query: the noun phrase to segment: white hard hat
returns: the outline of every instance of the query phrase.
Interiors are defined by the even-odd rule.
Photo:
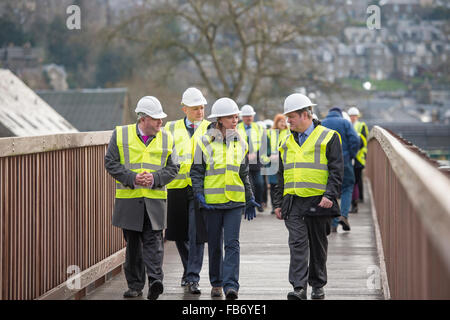
[[[359,110],[355,107],[351,107],[348,111],[348,115],[351,116],[359,116],[360,114]]]
[[[313,104],[310,99],[306,96],[302,94],[298,93],[294,93],[289,96],[285,99],[284,106],[284,114],[285,114],[311,106],[315,106],[318,104]]]
[[[144,113],[149,116],[155,119],[161,119],[167,117],[167,114],[164,113],[160,102],[156,97],[150,96],[145,96],[139,100],[137,104],[137,106],[135,110],[136,113]]]
[[[254,116],[256,114],[252,106],[248,105],[244,105],[241,109],[241,116]]]
[[[208,118],[208,119],[212,118],[216,118],[226,116],[237,114],[241,113],[238,106],[235,101],[229,98],[224,97],[219,99],[212,105],[211,114]]]
[[[192,87],[186,90],[183,94],[181,103],[186,106],[189,107],[199,106],[203,106],[207,104],[207,102],[205,98],[199,89]]]
[[[343,111],[342,113],[342,117],[346,120],[348,120],[350,123],[351,121],[349,114],[347,112]]]
[[[274,123],[273,120],[269,119],[265,119],[264,122],[266,126],[266,128],[268,128],[273,127]]]

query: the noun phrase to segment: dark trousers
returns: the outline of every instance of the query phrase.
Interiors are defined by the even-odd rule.
[[[272,184],[271,182],[270,187],[270,194],[272,210],[273,212],[275,208],[274,204],[275,192],[275,190],[276,184]]]
[[[150,283],[155,280],[163,280],[163,273],[162,268],[164,251],[163,246],[162,230],[152,230],[151,223],[146,212],[144,215],[144,224],[142,232],[123,229],[123,232],[126,243],[126,257],[124,265],[124,271],[128,286],[128,288],[139,291],[143,289],[145,284],[145,268],[147,271],[148,278]]]
[[[199,282],[200,278],[200,274],[203,262],[204,250],[204,244],[202,243],[198,244],[196,240],[196,217],[194,205],[194,201],[190,199],[189,204],[189,212],[188,235],[189,241],[176,241],[176,246],[178,250],[182,263],[184,271],[183,274],[182,279],[188,282]]]
[[[261,175],[261,176],[263,180],[263,191],[262,202],[267,204],[268,200],[268,193],[267,176],[265,175]]]
[[[261,170],[249,170],[249,178],[252,189],[255,199],[255,201],[259,204],[263,203],[264,182],[263,178],[261,174]]]
[[[239,279],[240,249],[239,236],[243,207],[234,209],[206,211],[208,235],[209,274],[211,286],[216,287],[223,287],[224,292],[231,288],[239,291]],[[223,257],[223,246],[225,250],[225,254]]]
[[[289,273],[289,281],[294,288],[302,288],[306,289],[308,282],[310,286],[320,288],[326,285],[327,281],[327,271],[326,266],[328,241],[327,236],[330,232],[330,226],[331,218],[326,216],[319,216],[315,217],[307,216],[301,216],[295,206],[295,200],[294,205],[289,217],[285,222],[289,235],[290,258]]]
[[[359,193],[359,200],[362,202],[364,200],[363,193],[363,187],[362,172],[363,168],[360,168],[354,167],[355,180],[355,184],[357,184]]]

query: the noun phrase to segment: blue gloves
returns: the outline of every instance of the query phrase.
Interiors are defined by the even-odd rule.
[[[253,197],[246,203],[246,210],[245,208],[244,218],[248,220],[249,221],[256,217],[256,214],[255,207],[260,207],[260,204],[259,204],[255,201]]]
[[[206,203],[204,195],[200,193],[197,193],[195,196],[196,199],[198,203],[200,208],[203,208],[207,210],[214,210],[214,208]]]

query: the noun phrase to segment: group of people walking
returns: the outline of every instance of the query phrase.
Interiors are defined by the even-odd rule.
[[[247,104],[240,109],[232,99],[220,98],[212,106],[210,115],[206,119],[204,114],[207,101],[199,89],[189,88],[183,93],[181,105],[185,118],[161,124],[166,116],[158,99],[149,95],[140,99],[136,106],[137,124],[118,126],[113,132],[105,158],[105,168],[116,181],[116,198],[112,222],[114,226],[122,228],[126,245],[125,275],[128,287],[123,297],[130,298],[141,296],[147,277],[149,285],[147,299],[155,300],[164,292],[162,267],[164,252],[163,229],[167,240],[175,241],[183,267],[180,285],[193,294],[202,294],[199,284],[204,254],[204,244],[208,243],[209,276],[212,297],[238,298],[240,254],[239,234],[242,216],[249,221],[256,217],[256,210],[263,211],[262,204],[268,200],[263,197],[265,185],[269,184],[273,212],[278,219],[284,220],[289,233],[290,261],[289,280],[294,290],[288,294],[288,299],[306,299],[307,282],[312,288],[311,299],[324,299],[324,288],[327,281],[326,263],[327,251],[327,238],[333,226],[349,224],[342,209],[350,207],[352,192],[360,189],[348,185],[355,182],[355,169],[350,171],[351,159],[357,157],[352,146],[356,140],[359,148],[361,139],[348,129],[351,125],[332,120],[325,126],[313,118],[312,103],[307,96],[296,93],[287,97],[284,103],[284,114],[276,116],[271,131],[254,122],[255,110]],[[340,110],[330,110],[329,118],[337,118],[332,114]],[[341,199],[341,210],[339,206],[337,198]],[[350,132],[342,134],[342,128]]]

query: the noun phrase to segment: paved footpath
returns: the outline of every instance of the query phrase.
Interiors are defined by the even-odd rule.
[[[268,209],[262,213],[257,213],[257,218],[251,221],[243,220],[241,226],[240,240],[241,250],[239,299],[256,300],[285,300],[288,292],[292,290],[288,280],[289,255],[288,240],[288,233],[283,221],[277,220]],[[378,266],[378,260],[375,242],[375,236],[368,195],[365,195],[366,201],[360,207],[358,214],[350,214],[349,220],[352,228],[350,232],[344,232],[339,225],[337,233],[332,233],[329,237],[328,262],[328,283],[325,288],[326,294],[326,299],[383,299],[381,290],[368,288],[367,284],[374,275]],[[202,295],[190,295],[180,284],[182,273],[182,266],[174,242],[168,240],[165,244],[165,252],[163,269],[165,274],[164,283],[164,292],[158,299],[163,300],[211,300],[210,293],[211,288],[208,277],[208,262],[207,247],[205,247],[205,256],[200,283]],[[122,294],[127,288],[123,272],[90,293],[84,299],[93,300],[110,300],[123,299]],[[146,284],[143,297],[137,299],[145,299],[148,289]],[[308,287],[308,300],[312,288]]]

